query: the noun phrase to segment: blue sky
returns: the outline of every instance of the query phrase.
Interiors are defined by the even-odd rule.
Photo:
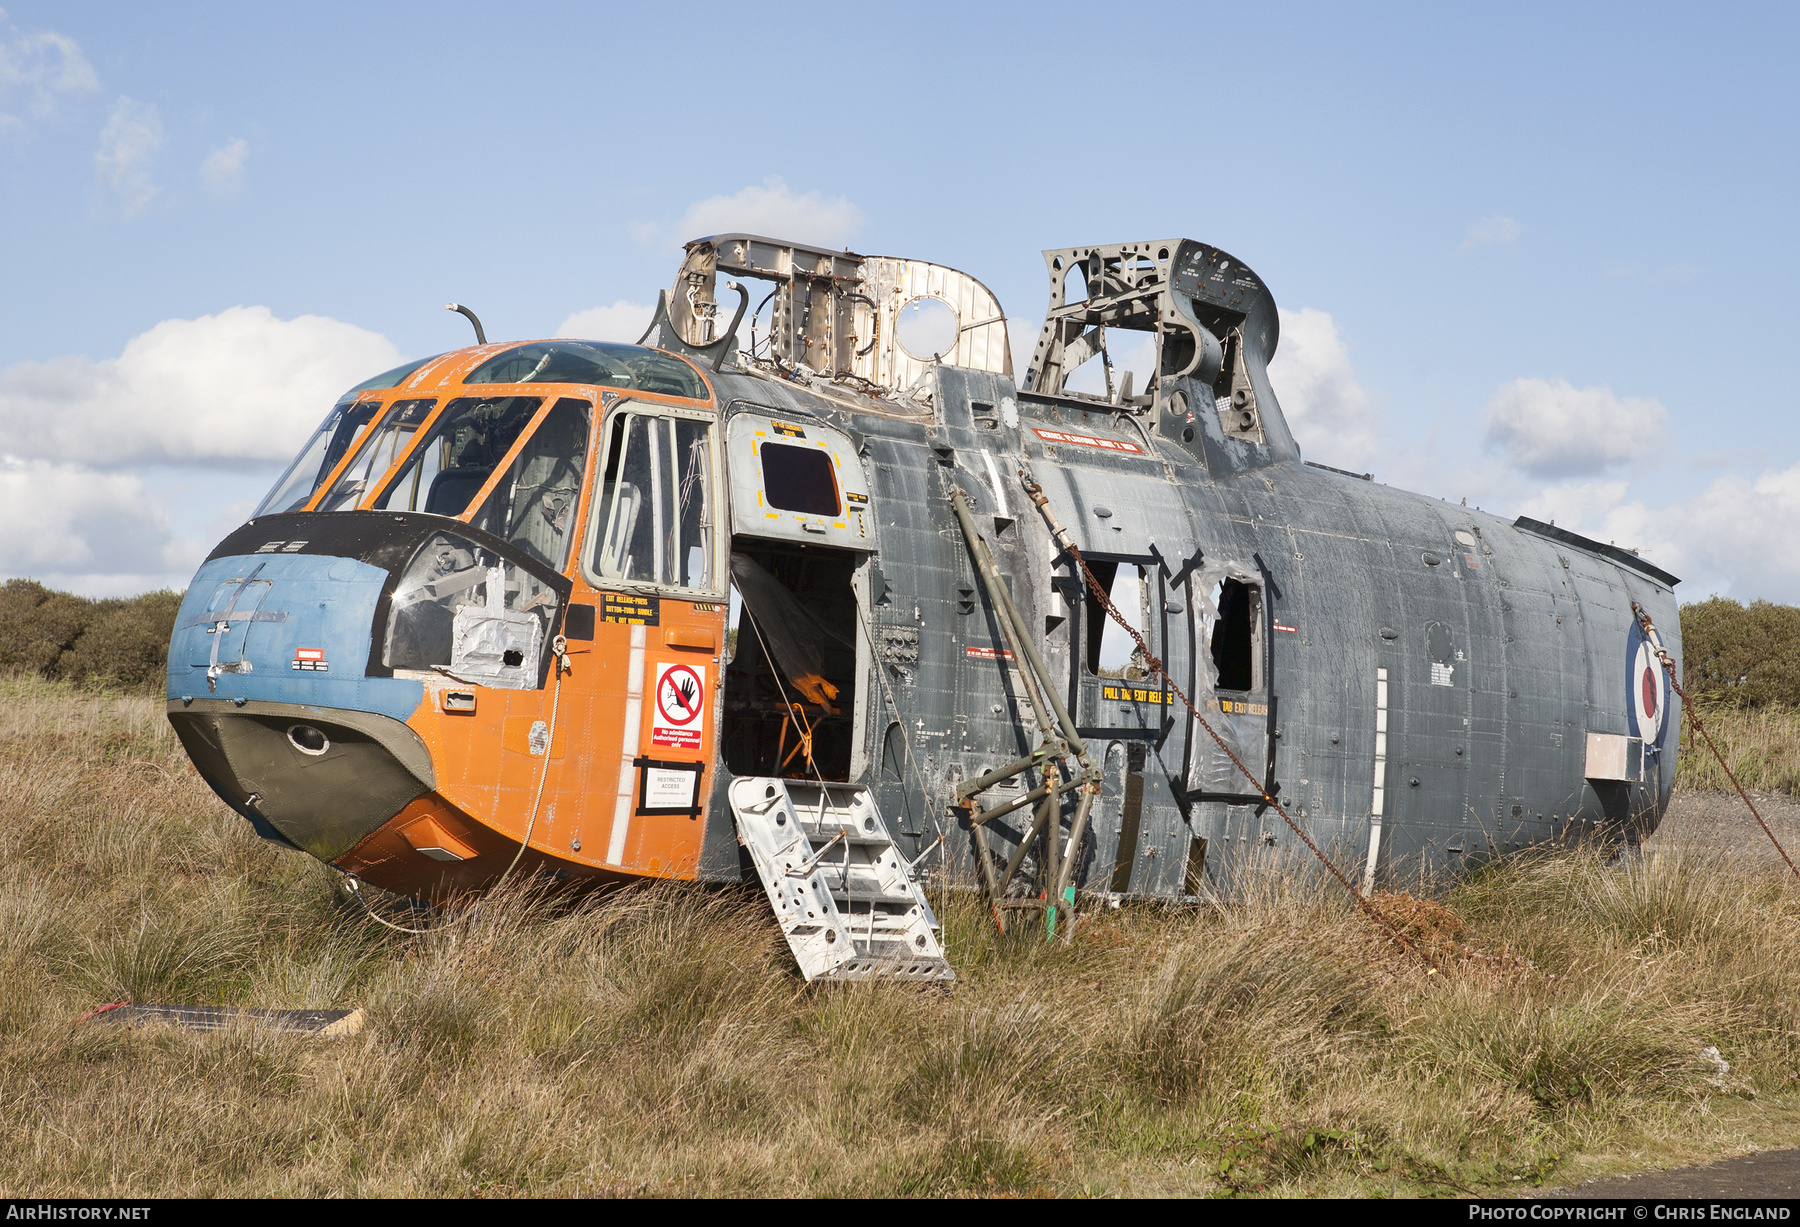
[[[101,5],[8,3],[0,32],[0,571],[94,593],[183,584],[204,551],[253,503],[337,392],[390,360],[467,344],[468,326],[441,304],[471,303],[495,337],[627,333],[673,274],[680,239],[731,227],[931,259],[981,276],[1000,297],[1027,352],[1043,309],[1042,247],[1186,235],[1223,246],[1263,275],[1286,312],[1274,383],[1307,456],[1454,501],[1543,518],[1634,547],[1687,579],[1680,592],[1800,601],[1800,394],[1793,374],[1798,10],[1789,7],[1557,6],[635,6]]]

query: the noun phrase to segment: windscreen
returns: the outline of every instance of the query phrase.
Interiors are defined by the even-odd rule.
[[[573,518],[579,501],[592,417],[592,404],[579,398],[559,398],[524,444],[510,467],[471,521],[477,527],[511,543],[559,572],[567,563]]]
[[[318,487],[337,465],[360,431],[371,420],[379,406],[378,401],[336,404],[250,518],[300,509],[307,503]]]
[[[359,506],[373,484],[383,476],[429,415],[436,402],[431,398],[395,402],[384,415],[379,425],[370,433],[330,490],[314,510],[325,511],[353,510]]]
[[[636,346],[590,341],[561,340],[520,346],[492,357],[464,378],[465,385],[519,383],[578,383],[634,389],[696,399],[706,399],[706,387],[692,366],[672,356]]]
[[[459,516],[513,446],[542,402],[542,397],[462,397],[449,402],[398,476],[391,481],[373,506],[378,509]]]

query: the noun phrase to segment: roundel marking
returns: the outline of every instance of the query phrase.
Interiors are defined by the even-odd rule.
[[[1665,727],[1668,702],[1668,683],[1659,659],[1635,623],[1630,636],[1628,651],[1627,708],[1631,735],[1639,737],[1648,744],[1659,744]]]

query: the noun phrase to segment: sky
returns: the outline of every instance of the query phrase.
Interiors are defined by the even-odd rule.
[[[442,304],[469,303],[495,339],[569,335],[634,340],[676,268],[682,239],[733,229],[944,263],[979,276],[1005,304],[1015,353],[1028,356],[1043,316],[1045,247],[1188,236],[1224,248],[1264,277],[1283,312],[1272,383],[1307,458],[1510,517],[1526,514],[1632,548],[1684,579],[1677,595],[1800,602],[1800,386],[1795,371],[1800,7],[1650,5],[706,5],[105,5],[14,3],[0,12],[0,572],[98,596],[182,586],[214,543],[246,516],[341,391],[390,365],[471,343],[469,324]]]

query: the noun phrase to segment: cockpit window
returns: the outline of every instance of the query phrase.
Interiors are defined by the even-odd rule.
[[[354,387],[340,397],[340,401],[349,400],[361,392],[392,389],[414,372],[443,355],[439,354],[404,364],[374,377]]]
[[[696,399],[706,399],[706,388],[694,368],[678,359],[640,347],[590,341],[562,340],[518,346],[488,360],[463,379],[466,385],[520,383],[576,383],[627,388]]]
[[[589,580],[597,584],[635,583],[709,591],[716,590],[713,574],[714,535],[712,426],[708,421],[640,412],[650,406],[636,404],[612,416],[601,484],[590,517],[587,567]]]
[[[377,401],[337,404],[250,518],[294,510],[303,507],[345,454],[361,429],[368,424],[380,406]]]
[[[461,397],[446,404],[424,442],[413,450],[410,460],[373,505],[379,509],[459,516],[515,443],[542,402],[542,397]]]
[[[503,538],[559,572],[567,563],[574,515],[579,501],[592,418],[592,404],[579,398],[560,398],[521,448],[509,471],[495,487],[471,521],[476,527]]]
[[[377,427],[371,431],[328,493],[321,498],[315,510],[324,511],[353,510],[360,504],[374,482],[379,481],[425,420],[436,403],[433,398],[396,401],[388,410]]]

